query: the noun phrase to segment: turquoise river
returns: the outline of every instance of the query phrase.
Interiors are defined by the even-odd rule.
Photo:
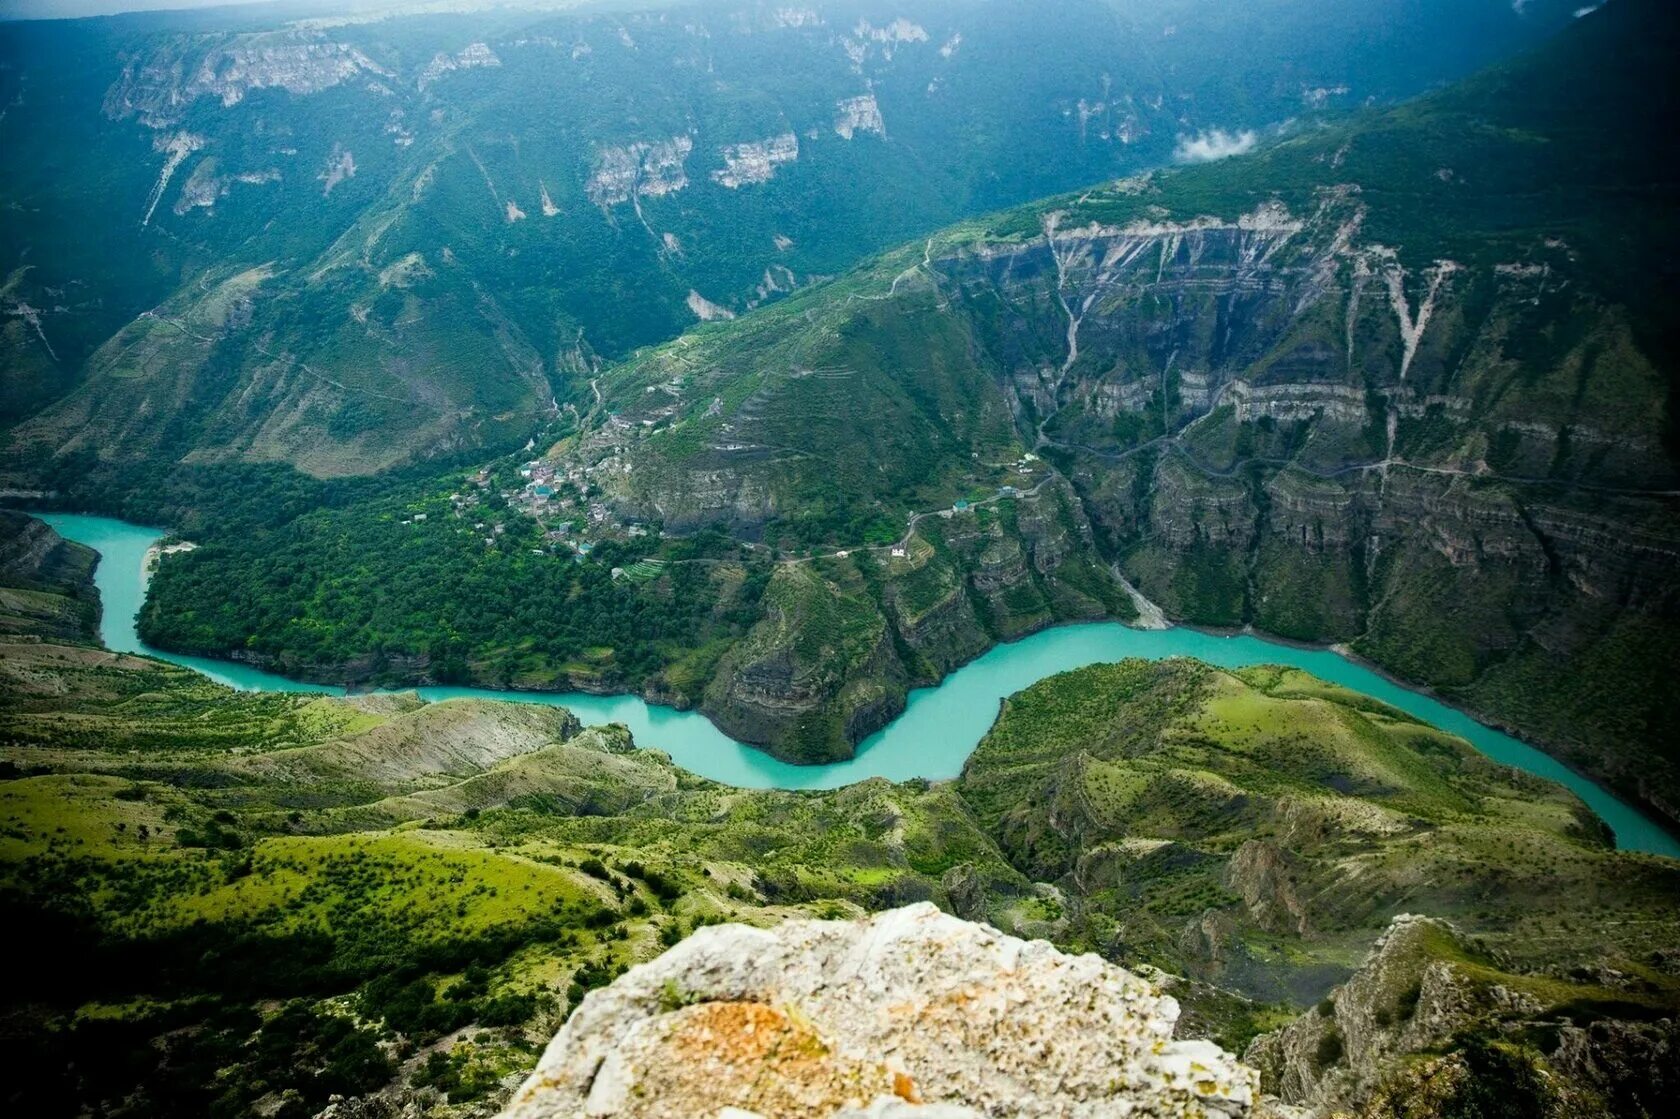
[[[1620,847],[1680,858],[1680,842],[1641,812],[1539,750],[1481,724],[1452,707],[1401,686],[1333,652],[1274,643],[1252,636],[1211,634],[1187,628],[1146,631],[1111,622],[1061,626],[994,649],[949,675],[939,686],[912,691],[904,714],[861,744],[854,759],[823,766],[794,766],[728,738],[702,715],[649,704],[636,697],[431,687],[417,689],[428,701],[467,697],[567,706],[587,725],[623,723],[639,744],[665,751],[680,765],[708,778],[741,787],[831,788],[878,776],[897,781],[920,777],[935,780],[953,778],[994,719],[1001,699],[1047,676],[1085,665],[1131,657],[1189,656],[1229,668],[1268,662],[1292,665],[1385,702],[1465,739],[1490,758],[1565,785],[1582,798],[1613,830]],[[149,655],[200,671],[215,680],[239,689],[343,694],[341,689],[300,683],[233,662],[176,655],[147,647],[138,638],[135,618],[145,596],[144,557],[164,534],[110,518],[50,513],[42,517],[65,537],[96,549],[102,558],[95,575],[104,607],[103,640],[111,650]]]

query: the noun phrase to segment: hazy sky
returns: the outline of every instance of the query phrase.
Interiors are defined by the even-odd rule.
[[[115,14],[124,12],[214,7],[232,4],[262,2],[262,0],[0,0],[0,19],[77,17]]]
[[[272,2],[280,7],[286,0],[0,0],[0,20],[15,19],[70,18],[137,12],[209,8]],[[385,13],[408,9],[457,10],[503,6],[544,10],[587,6],[593,0],[292,0],[287,6],[296,14],[311,15]],[[653,7],[667,0],[646,0],[640,7]]]

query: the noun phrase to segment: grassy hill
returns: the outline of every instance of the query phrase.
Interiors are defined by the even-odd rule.
[[[435,1115],[470,1115],[504,1096],[581,993],[707,923],[725,919],[773,921],[791,913],[839,915],[942,894],[941,875],[959,862],[987,880],[1017,881],[950,790],[871,784],[824,796],[727,790],[676,770],[663,755],[636,749],[621,728],[580,731],[567,712],[480,703],[423,704],[402,697],[349,701],[232,693],[181,670],[76,646],[26,645],[1,648],[0,906],[19,930],[34,975],[9,990],[7,1020],[31,1023],[20,1054],[38,1071],[9,1085],[6,1098],[40,1116],[119,1104],[133,1115],[314,1114],[332,1094],[414,1096]]]
[[[7,639],[0,659],[0,902],[29,965],[5,997],[28,1076],[13,1078],[7,1099],[41,1116],[118,1103],[133,1115],[313,1114],[334,1093],[445,1116],[476,1114],[506,1096],[580,994],[708,922],[854,913],[929,898],[963,915],[1139,967],[1152,964],[1187,1007],[1187,1030],[1236,1046],[1297,1016],[1346,979],[1395,913],[1420,911],[1452,919],[1459,955],[1509,987],[1547,992],[1544,1005],[1508,1004],[1500,1012],[1528,1061],[1563,1060],[1538,1023],[1638,1023],[1676,1007],[1674,863],[1611,850],[1569,793],[1490,764],[1463,744],[1380,705],[1287,669],[1227,672],[1189,661],[1103,665],[1047,680],[1013,698],[959,780],[938,785],[876,781],[823,793],[734,790],[691,776],[613,727],[581,730],[566,711],[473,701],[426,704],[403,694],[344,699],[232,692],[179,668],[77,645]],[[1275,1041],[1280,1078],[1325,1027],[1323,1006],[1292,1027],[1310,1042]],[[1435,1009],[1428,1021],[1466,1030],[1487,1019],[1480,996]]]
[[[1392,709],[1294,670],[1260,667],[1230,672],[1183,660],[1093,666],[1042,682],[1011,698],[957,782],[965,801],[1014,866],[1080,900],[1073,906],[1088,932],[1171,969],[1272,998],[1311,1000],[1323,992],[1314,988],[1365,950],[1374,931],[1402,912],[1426,912],[1495,938],[1514,961],[1538,951],[1591,914],[1621,907],[1632,879],[1648,914],[1666,889],[1664,863],[1604,861],[1601,829],[1574,797],[1489,762],[1460,742]],[[1641,918],[1611,937],[1631,960],[1652,929]]]

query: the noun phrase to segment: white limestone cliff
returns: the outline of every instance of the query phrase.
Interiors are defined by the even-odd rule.
[[[738,189],[745,185],[767,182],[773,177],[777,166],[796,161],[799,154],[798,137],[790,131],[761,141],[730,145],[723,148],[721,153],[726,166],[711,173],[711,179],[729,189]]]
[[[593,171],[586,185],[586,192],[593,203],[604,208],[635,200],[640,197],[657,197],[677,192],[687,187],[686,160],[693,147],[693,140],[684,134],[665,139],[602,148],[598,151]]]
[[[444,75],[454,71],[476,68],[495,68],[501,66],[501,60],[487,44],[475,41],[454,55],[437,53],[420,74],[416,82],[421,91],[434,84]]]
[[[885,135],[885,125],[875,94],[870,93],[840,100],[836,104],[834,127],[836,134],[850,141],[857,133],[870,132],[880,135]]]

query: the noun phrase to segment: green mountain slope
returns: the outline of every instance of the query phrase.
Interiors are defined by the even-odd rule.
[[[960,227],[766,313],[645,355],[602,380],[616,428],[563,454],[599,478],[629,516],[710,522],[772,534],[810,509],[861,509],[890,520],[1002,481],[986,464],[1034,449],[1071,482],[1103,554],[1173,616],[1212,625],[1252,625],[1293,638],[1342,641],[1398,673],[1448,691],[1661,807],[1674,805],[1675,767],[1660,685],[1680,659],[1674,640],[1680,482],[1673,441],[1672,277],[1674,170],[1644,130],[1673,116],[1674,22],[1665,8],[1628,1],[1586,17],[1553,47],[1429,98],[1334,129],[1309,129],[1254,156],[1120,183]],[[1004,407],[1014,418],[1015,447],[986,442],[974,426]],[[1577,97],[1567,76],[1613,70],[1617,78]],[[898,338],[917,339],[913,358],[900,357]]]
[[[1046,680],[1007,700],[996,724],[968,762],[957,786],[984,828],[1021,872],[1079,898],[1078,913],[1090,936],[1156,959],[1171,970],[1271,999],[1312,1001],[1399,912],[1425,912],[1499,934],[1512,961],[1546,943],[1570,918],[1534,905],[1537,897],[1566,896],[1589,911],[1621,903],[1590,898],[1597,882],[1619,897],[1627,881],[1604,877],[1598,826],[1573,797],[1491,763],[1459,742],[1387,707],[1293,670],[1265,667],[1230,672],[1180,660],[1093,666]],[[1494,890],[1477,869],[1491,860],[1501,864],[1502,885]],[[1621,950],[1637,956],[1643,932],[1629,928]]]
[[[469,542],[494,519],[520,547],[458,550],[448,578],[536,588],[528,546],[569,556],[546,532],[629,547],[628,558],[727,560],[750,578],[714,584],[715,597],[674,594],[670,567],[614,594],[702,605],[713,621],[660,650],[580,675],[574,664],[587,639],[547,649],[546,628],[461,634],[473,679],[539,684],[593,679],[699,704],[735,734],[796,758],[834,757],[896,710],[909,683],[931,679],[990,643],[1064,618],[1133,614],[1120,573],[1174,618],[1348,644],[1374,661],[1524,733],[1672,818],[1680,785],[1664,701],[1675,664],[1678,469],[1672,443],[1673,170],[1646,130],[1673,117],[1674,20],[1660,4],[1616,0],[1539,52],[1419,101],[1298,132],[1250,156],[1128,179],[960,225],[734,321],[712,324],[601,372],[563,437],[530,465],[551,481],[523,480],[512,463],[424,498],[443,523],[426,537]],[[400,621],[365,609],[365,589],[415,572],[376,517],[327,511],[263,534],[216,532],[213,498],[199,498],[210,546],[161,573],[148,634],[171,646],[207,652],[247,646],[281,667],[325,674],[376,649],[424,658],[449,612],[418,587]],[[354,527],[360,576],[320,548]],[[627,535],[650,526],[696,538],[666,545]],[[1583,93],[1579,74],[1608,75]]]
[[[1489,764],[1460,742],[1300,673],[1263,669],[1234,674],[1189,661],[1104,665],[1048,680],[1013,698],[958,782],[871,782],[823,793],[733,790],[693,777],[612,727],[582,730],[564,710],[393,695],[347,699],[232,692],[174,666],[77,645],[6,640],[0,659],[0,902],[31,966],[8,988],[4,1008],[26,1069],[7,1086],[11,1103],[43,1116],[109,1105],[133,1115],[311,1114],[335,1094],[440,1117],[480,1113],[504,1097],[581,994],[708,922],[860,912],[929,898],[967,917],[1162,973],[1188,1010],[1184,1030],[1234,1046],[1295,1018],[1334,985],[1346,1052],[1323,1059],[1324,1005],[1268,1039],[1271,1088],[1303,1099],[1339,1066],[1364,1076],[1388,1060],[1465,1052],[1465,1031],[1495,1028],[1526,1062],[1588,1062],[1628,1051],[1622,1039],[1677,1006],[1673,861],[1609,850],[1567,792]],[[1382,971],[1393,997],[1365,997],[1358,963],[1396,912],[1422,910],[1455,923],[1425,946],[1458,969],[1407,999],[1408,976]],[[1389,1039],[1357,1030],[1374,1013]]]
[[[96,639],[100,597],[91,579],[98,555],[84,546],[66,541],[44,523],[21,514],[0,510],[0,630],[10,638],[32,637],[43,640],[90,641]]]
[[[8,438],[11,468],[30,473],[47,457],[91,446],[106,460],[284,461],[316,476],[373,473],[410,459],[516,445],[567,401],[581,401],[598,362],[671,337],[701,319],[744,312],[900,241],[962,217],[1170,159],[1182,136],[1240,134],[1298,114],[1413,93],[1541,38],[1567,19],[1568,3],[1424,0],[1323,6],[1279,0],[1232,10],[1174,0],[1133,3],[870,3],[657,5],[646,11],[516,11],[290,21],[287,11],[187,14],[0,27],[0,145],[9,153],[0,209],[4,365],[0,421],[42,414]]]

